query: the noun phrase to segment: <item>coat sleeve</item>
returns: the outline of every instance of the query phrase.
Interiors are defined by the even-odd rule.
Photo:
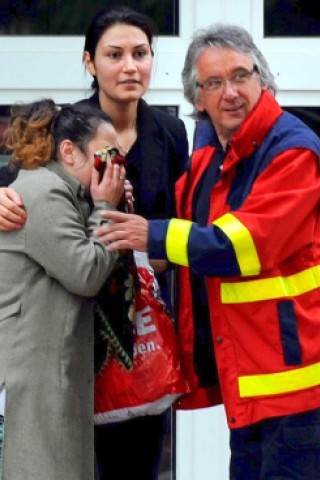
[[[177,264],[188,266],[201,275],[209,275],[224,276],[233,275],[252,276],[268,270],[314,242],[318,217],[319,197],[320,191],[319,158],[309,150],[297,149],[288,151],[278,156],[272,163],[257,179],[247,199],[239,210],[227,213],[214,221],[211,226],[203,227],[190,221],[175,219],[168,221],[150,222],[148,245],[150,254],[157,258],[164,257]]]
[[[86,223],[76,198],[68,188],[57,187],[42,192],[35,196],[31,202],[26,202],[28,218],[25,228],[26,242],[26,252],[32,259],[43,267],[48,275],[60,282],[69,292],[84,296],[93,296],[97,293],[114,266],[117,254],[110,253],[93,235],[94,228],[102,222],[98,212],[102,209],[112,208],[106,203],[102,202],[96,204],[91,215]]]

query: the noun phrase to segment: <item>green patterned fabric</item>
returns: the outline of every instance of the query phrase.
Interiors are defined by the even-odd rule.
[[[118,361],[128,370],[132,369],[133,359],[134,333],[135,293],[139,287],[139,281],[132,251],[125,251],[119,258],[112,273],[105,283],[95,300],[95,373],[99,373],[107,363],[111,355],[115,355]]]

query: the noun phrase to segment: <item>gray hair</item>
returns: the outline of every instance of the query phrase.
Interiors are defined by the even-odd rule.
[[[196,67],[197,60],[202,51],[209,47],[218,48],[230,48],[238,52],[248,55],[252,60],[257,69],[261,84],[275,95],[277,91],[277,87],[266,60],[261,52],[254,43],[252,37],[244,28],[235,25],[215,24],[203,29],[199,30],[194,34],[193,39],[188,49],[185,60],[184,67],[182,71],[182,81],[184,89],[184,96],[194,107],[192,115],[195,118],[202,118],[208,114],[200,112],[195,108],[195,104],[197,100],[198,90],[197,86],[198,74]]]

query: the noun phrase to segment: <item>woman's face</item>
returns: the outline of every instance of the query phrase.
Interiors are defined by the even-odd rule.
[[[98,128],[95,136],[88,144],[86,148],[86,153],[84,154],[76,145],[72,144],[72,160],[71,169],[67,168],[68,172],[85,186],[85,191],[89,194],[91,181],[91,174],[94,163],[94,152],[106,148],[117,146],[117,135],[113,126],[106,122],[102,122]],[[66,168],[65,163],[63,166]]]
[[[146,91],[149,85],[153,62],[152,52],[146,35],[142,30],[137,27],[125,24],[115,24],[104,32],[99,41],[96,48],[94,59],[90,58],[89,52],[85,52],[84,58],[87,68],[90,74],[96,76],[99,86],[99,93],[112,100],[118,102],[127,102],[140,99]]]

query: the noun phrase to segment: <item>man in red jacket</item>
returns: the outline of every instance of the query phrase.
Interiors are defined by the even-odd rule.
[[[191,387],[191,394],[181,400],[180,408],[197,408],[223,401],[231,434],[231,480],[317,480],[320,474],[320,235],[319,209],[320,187],[319,165],[320,145],[318,137],[301,121],[281,109],[274,97],[276,86],[265,59],[246,30],[235,26],[216,25],[196,33],[188,51],[182,76],[186,98],[192,103],[197,123],[193,153],[189,170],[177,183],[176,193],[178,218],[174,219],[148,222],[140,217],[111,212],[104,216],[117,222],[98,230],[102,242],[110,242],[108,249],[127,248],[148,251],[151,258],[165,258],[179,266],[178,328],[184,369]]]

